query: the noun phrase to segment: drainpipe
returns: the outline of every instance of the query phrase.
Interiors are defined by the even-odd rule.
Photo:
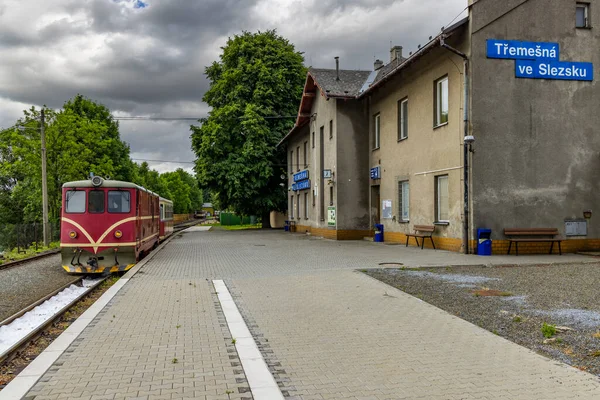
[[[469,135],[469,59],[467,55],[445,43],[445,38],[442,34],[440,42],[440,46],[463,58],[464,64],[464,113],[463,117],[464,135],[463,149],[464,155],[464,165],[463,169],[464,175],[464,226],[463,245],[465,250],[465,254],[469,254],[470,249],[469,248],[469,154],[471,151],[471,144],[474,140],[472,136]]]

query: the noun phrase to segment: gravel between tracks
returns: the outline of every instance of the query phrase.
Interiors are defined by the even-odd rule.
[[[534,266],[426,268],[416,269],[387,269],[367,270],[367,274],[481,327],[546,356],[574,366],[600,376],[600,263],[597,264]],[[545,344],[541,328],[544,322],[574,329],[555,334],[556,341]],[[489,297],[475,294],[474,290],[493,289],[500,291],[502,295]]]
[[[58,254],[33,261],[27,263],[16,267],[5,270],[0,270],[0,321],[9,317],[27,306],[66,284],[74,279],[74,276],[69,275],[64,271],[60,265],[60,255]]]

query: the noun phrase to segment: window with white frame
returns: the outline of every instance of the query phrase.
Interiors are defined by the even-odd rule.
[[[300,220],[300,194],[297,195],[296,203],[297,203],[296,207],[297,215],[297,219]]]
[[[398,203],[399,209],[400,221],[409,221],[409,206],[410,200],[409,202],[410,197],[409,190],[409,181],[398,181]]]
[[[576,28],[590,28],[589,13],[589,3],[576,3]]]
[[[402,140],[408,138],[408,98],[398,101],[398,140]]]
[[[304,168],[307,168],[308,166],[308,142],[304,142],[303,156],[304,160]]]
[[[294,213],[295,209],[294,204],[294,195],[291,195],[290,200],[290,211],[289,213],[290,219],[294,219]]]
[[[376,114],[374,117],[374,133],[373,148],[377,150],[380,146],[380,114]]]
[[[436,222],[449,222],[449,207],[448,184],[448,175],[444,175],[435,177],[436,181]]]
[[[297,146],[296,153],[296,167],[298,173],[300,170],[300,146]]]
[[[435,113],[434,122],[435,126],[439,126],[444,124],[448,122],[449,105],[448,92],[448,78],[447,76],[435,81],[434,92],[435,90]]]

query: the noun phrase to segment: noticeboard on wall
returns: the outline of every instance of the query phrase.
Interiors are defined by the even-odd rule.
[[[385,219],[392,219],[392,200],[383,200],[382,203],[382,218]]]
[[[587,236],[587,220],[565,220],[565,236]]]
[[[328,209],[327,216],[328,226],[335,226],[336,224],[336,207],[332,206],[331,205]]]

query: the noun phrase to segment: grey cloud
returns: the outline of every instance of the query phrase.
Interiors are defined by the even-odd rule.
[[[341,56],[342,67],[349,69],[371,69],[374,56],[388,61],[389,42],[405,46],[405,54],[422,44],[463,7],[468,0],[322,0],[289,2],[288,10],[279,10],[274,6],[268,5],[272,12],[257,14],[255,6],[271,0],[168,0],[148,1],[149,7],[141,10],[126,9],[112,0],[52,0],[52,11],[77,17],[73,21],[62,18],[36,31],[36,18],[21,21],[14,18],[15,6],[25,13],[29,7],[26,2],[15,2],[9,7],[0,4],[0,90],[2,103],[9,101],[60,108],[65,101],[79,93],[103,103],[117,114],[167,116],[205,117],[209,109],[201,100],[209,86],[203,70],[213,62],[226,38],[245,30],[252,31],[274,29],[294,43],[298,51],[305,51],[306,63],[317,67],[334,68],[333,56]],[[141,158],[189,161],[193,155],[190,150],[189,126],[193,121],[179,122],[121,121],[122,138],[130,143],[133,154]],[[0,114],[0,126],[10,126],[13,122],[8,111]],[[289,16],[277,18],[278,11],[289,11]],[[166,169],[166,164],[150,163]]]

